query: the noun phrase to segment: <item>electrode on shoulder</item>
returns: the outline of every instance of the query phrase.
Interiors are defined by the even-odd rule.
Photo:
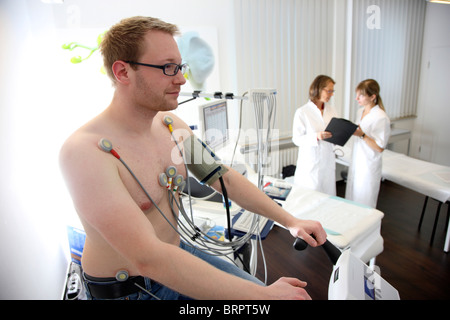
[[[170,116],[165,115],[167,116],[164,116],[163,121],[164,123],[168,128],[171,133],[173,132],[173,126],[172,128],[173,120]]]
[[[173,124],[173,119],[169,116],[165,115],[167,116],[164,116],[163,120],[166,125],[170,125]]]
[[[104,138],[103,138],[99,140],[98,145],[100,149],[108,153],[110,153],[120,160],[120,156],[119,155],[112,147],[112,143],[108,140]]]
[[[103,138],[99,140],[98,144],[99,148],[106,152],[110,152],[112,149],[112,143],[108,140],[104,138]]]

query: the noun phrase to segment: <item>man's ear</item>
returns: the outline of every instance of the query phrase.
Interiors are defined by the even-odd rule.
[[[116,79],[117,82],[124,84],[128,84],[129,82],[129,76],[128,72],[130,67],[130,65],[123,61],[119,60],[118,60],[114,62],[112,66],[112,70]]]

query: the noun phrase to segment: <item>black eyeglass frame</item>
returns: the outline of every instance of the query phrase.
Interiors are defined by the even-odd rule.
[[[161,69],[166,76],[176,76],[181,69],[182,73],[183,75],[186,71],[188,67],[188,64],[185,63],[180,65],[175,63],[169,63],[162,65],[156,65],[143,63],[131,61],[124,61],[127,63],[131,64],[138,65],[155,68]],[[171,74],[166,73],[166,70],[167,66],[175,66],[174,72],[175,73]],[[184,73],[183,71],[184,68]]]

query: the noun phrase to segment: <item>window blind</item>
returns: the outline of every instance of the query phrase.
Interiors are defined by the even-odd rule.
[[[383,100],[387,113],[392,120],[416,115],[417,101],[419,83],[423,32],[426,2],[421,0],[354,0],[353,5],[352,42],[351,87],[355,88],[360,81],[368,78],[372,78],[378,81],[381,89],[380,94]],[[350,115],[356,116],[357,103],[351,103]],[[378,22],[370,20],[372,17],[379,20]],[[355,96],[354,89],[351,93]]]
[[[323,0],[306,0],[302,1],[292,0],[235,0],[236,20],[237,74],[238,88],[242,93],[252,88],[277,88],[277,117],[275,127],[280,130],[280,135],[290,134],[293,115],[296,109],[307,102],[309,86],[313,79],[320,73],[328,74],[332,71],[333,33],[333,18],[334,8],[333,1]],[[245,118],[251,119],[251,109],[247,108],[243,112]]]
[[[235,0],[237,89],[242,93],[252,88],[277,88],[277,116],[275,127],[282,137],[291,134],[292,118],[296,109],[307,102],[310,83],[318,74],[326,74],[337,80],[335,97],[332,101],[340,112],[353,120],[358,106],[355,101],[354,89],[359,82],[367,78],[374,78],[380,83],[382,96],[388,115],[392,120],[415,115],[418,89],[424,19],[426,5],[424,0]],[[251,108],[244,108],[244,118],[252,119]]]

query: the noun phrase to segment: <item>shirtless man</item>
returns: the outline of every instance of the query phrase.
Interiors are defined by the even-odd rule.
[[[196,299],[309,299],[305,282],[292,278],[282,278],[268,286],[230,274],[212,266],[180,246],[180,237],[161,215],[121,162],[110,153],[100,150],[97,143],[104,137],[111,142],[115,150],[133,171],[156,204],[176,226],[176,222],[170,211],[167,192],[158,183],[158,175],[172,165],[186,178],[185,168],[180,159],[173,159],[175,144],[167,127],[163,122],[163,117],[168,114],[173,118],[173,130],[184,130],[191,133],[187,124],[169,111],[176,109],[180,88],[186,81],[182,73],[182,59],[174,37],[177,32],[177,27],[154,18],[134,17],[123,20],[111,28],[102,41],[101,50],[106,68],[115,88],[112,102],[103,112],[72,134],[63,145],[60,155],[60,165],[73,202],[87,235],[82,260],[82,264],[86,279],[88,296],[94,298],[118,298],[124,295],[145,295],[145,290],[163,299],[177,299],[179,294]],[[313,247],[323,244],[327,236],[318,222],[295,219],[239,173],[230,168],[222,177],[230,198],[243,208],[256,212],[278,222],[287,228],[294,237],[301,237]],[[126,270],[130,278],[123,283],[115,279],[117,271]],[[221,188],[219,181],[215,181],[211,186],[220,192]],[[155,65],[153,67],[140,65],[135,62]],[[133,283],[126,285],[131,278]],[[145,289],[141,290],[134,282]]]

